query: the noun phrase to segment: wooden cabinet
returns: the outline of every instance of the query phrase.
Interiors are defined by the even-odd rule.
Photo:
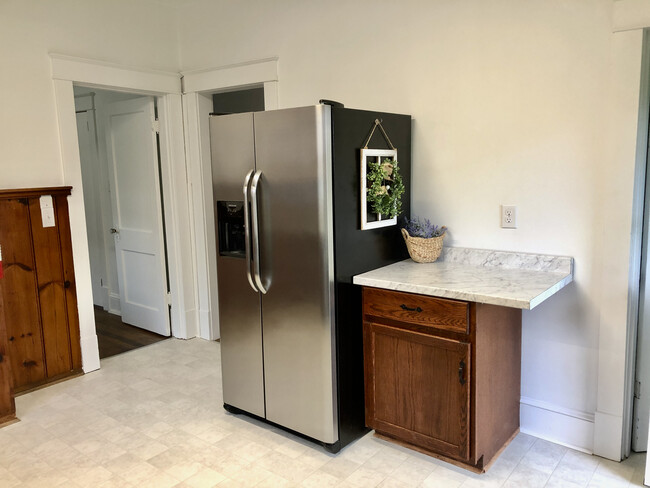
[[[366,410],[366,424],[380,434],[394,439],[417,449],[478,471],[483,471],[519,430],[521,331],[521,310],[365,287],[363,292],[364,365]]]
[[[13,392],[13,378],[11,372],[11,367],[7,350],[7,343],[5,319],[3,304],[2,294],[0,294],[0,427],[12,422],[16,419],[15,412],[15,404]]]
[[[68,212],[67,197],[70,193],[70,187],[18,190],[0,190],[0,244],[2,248],[4,276],[0,283],[0,289],[4,302],[7,339],[7,352],[10,360],[15,391],[22,391],[80,371],[81,359],[78,318]],[[42,218],[40,198],[43,194],[51,196],[55,225],[44,227]]]

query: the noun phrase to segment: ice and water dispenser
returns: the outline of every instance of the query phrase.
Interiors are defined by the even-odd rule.
[[[245,252],[244,201],[217,201],[217,214],[219,242],[219,255],[224,256],[238,257],[245,258]]]

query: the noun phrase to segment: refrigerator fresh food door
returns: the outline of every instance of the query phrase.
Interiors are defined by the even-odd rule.
[[[223,399],[225,403],[261,417],[265,417],[264,398],[264,383],[260,302],[260,294],[253,289],[247,278],[247,270],[251,269],[243,244],[242,230],[247,230],[243,209],[245,198],[243,190],[245,178],[255,167],[255,155],[253,125],[253,115],[249,113],[210,118],[213,188],[219,253],[217,258],[219,309],[221,340],[221,357],[223,385]],[[229,243],[219,241],[228,237]],[[220,214],[223,221],[219,221]]]
[[[255,183],[260,260],[256,279],[267,291],[262,297],[266,407],[266,419],[328,444],[338,441],[333,313],[333,233],[331,183],[331,123],[329,106],[320,106],[255,113],[256,178]]]

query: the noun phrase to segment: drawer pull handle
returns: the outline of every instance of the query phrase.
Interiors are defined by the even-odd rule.
[[[420,307],[412,308],[411,308],[404,304],[402,304],[401,307],[403,310],[410,311],[422,312],[423,311]]]
[[[458,377],[459,375],[459,384],[464,385],[466,381],[465,378],[465,369],[466,365],[462,359],[459,364]]]

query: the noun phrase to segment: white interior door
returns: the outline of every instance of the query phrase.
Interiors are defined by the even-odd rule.
[[[111,188],[114,222],[118,277],[123,322],[164,335],[170,335],[169,312],[167,302],[167,286],[157,140],[156,136],[154,102],[153,97],[142,97],[134,99],[111,103],[108,110],[107,145],[111,174]]]

